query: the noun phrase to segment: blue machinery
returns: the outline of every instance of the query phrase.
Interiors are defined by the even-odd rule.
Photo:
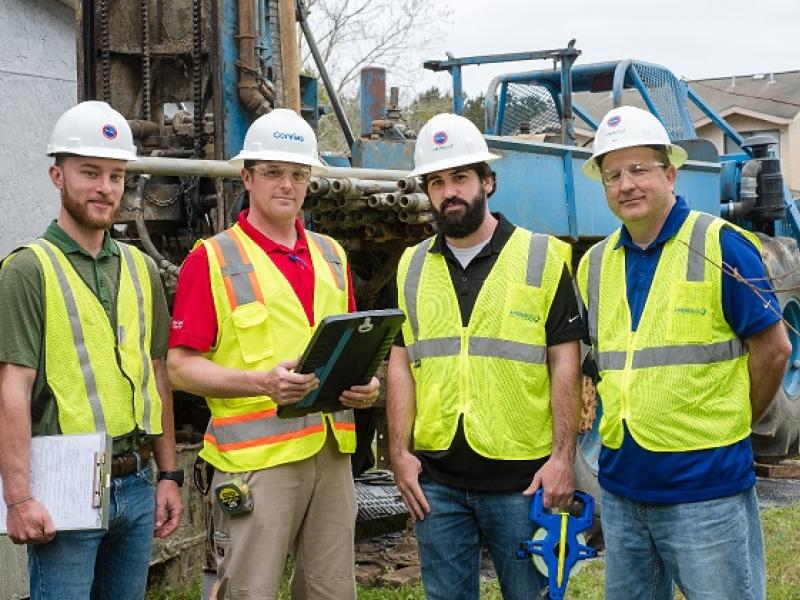
[[[618,228],[618,221],[608,209],[602,186],[582,175],[580,167],[591,154],[589,145],[598,124],[583,102],[598,115],[619,104],[637,104],[650,110],[663,122],[673,141],[687,149],[689,159],[677,178],[676,192],[684,197],[692,208],[727,218],[745,228],[761,234],[765,250],[765,260],[781,302],[785,320],[794,328],[790,330],[792,353],[782,387],[767,416],[754,427],[754,446],[757,456],[774,460],[800,451],[800,331],[800,261],[795,243],[800,237],[800,211],[782,180],[774,139],[765,136],[745,140],[686,84],[662,66],[628,60],[574,66],[580,52],[570,44],[567,48],[549,51],[459,58],[424,63],[427,69],[449,71],[453,80],[454,113],[462,111],[461,69],[466,66],[510,60],[553,59],[555,68],[499,76],[491,82],[486,97],[486,139],[491,150],[504,158],[492,164],[498,175],[498,190],[492,198],[492,206],[523,227],[572,241],[575,261],[590,245]],[[359,140],[354,144],[352,155],[354,167],[412,169],[413,141]],[[744,152],[720,156],[711,142],[697,137],[688,105],[693,104]],[[579,442],[583,462],[596,474],[599,445],[596,420],[593,428],[583,434]],[[583,146],[575,145],[579,133],[586,141]],[[576,115],[583,129],[575,131]],[[611,106],[601,101],[611,95]],[[370,91],[362,87],[362,100]]]

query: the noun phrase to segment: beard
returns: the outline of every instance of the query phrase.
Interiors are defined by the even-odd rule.
[[[62,204],[65,210],[75,222],[86,229],[105,230],[111,227],[114,223],[119,213],[119,206],[118,204],[108,217],[100,217],[93,215],[90,210],[88,201],[81,202],[71,195],[65,182],[61,195]]]
[[[484,189],[480,188],[478,192],[473,198],[471,203],[457,196],[444,200],[438,210],[431,208],[438,231],[448,238],[458,239],[466,237],[478,230],[485,217],[487,196]],[[446,209],[450,206],[460,204],[465,207],[463,212],[447,214]]]

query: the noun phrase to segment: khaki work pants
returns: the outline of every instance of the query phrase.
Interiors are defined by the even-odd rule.
[[[287,557],[291,551],[294,559],[294,569],[290,584],[291,597],[295,600],[355,600],[354,559],[354,543],[356,504],[349,454],[340,454],[333,434],[328,429],[326,443],[316,455],[304,460],[258,471],[240,474],[251,490],[255,509],[249,514],[230,516],[223,513],[211,494],[214,548],[217,567],[218,598],[226,600],[254,599],[273,600],[277,598]],[[214,487],[230,478],[230,474],[216,471],[213,478]]]

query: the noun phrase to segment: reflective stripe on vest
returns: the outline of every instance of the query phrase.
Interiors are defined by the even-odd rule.
[[[336,252],[333,246],[328,239],[321,235],[307,230],[307,238],[312,239],[319,249],[330,269],[338,288],[343,291],[345,290],[345,274],[342,265],[341,259]]]
[[[49,244],[43,240],[39,239],[31,243],[44,250],[49,258],[56,273],[60,289],[64,300],[73,337],[87,391],[88,400],[91,407],[96,431],[106,431],[105,420],[93,371],[90,361],[83,331],[74,295],[63,270],[58,260]]]
[[[231,309],[232,311],[238,306],[257,301],[263,303],[263,297],[255,273],[254,266],[249,260],[237,237],[229,230],[225,230],[222,234],[213,237],[208,240],[214,250],[221,268],[223,278]]]
[[[546,364],[546,346],[490,338],[470,337],[468,351],[470,355],[512,360],[534,364]],[[419,327],[416,290],[419,286],[426,255],[431,244],[421,243],[415,250],[410,262],[404,285],[404,290],[409,323],[414,334],[414,340],[418,339]],[[424,358],[450,356],[457,356],[461,350],[461,339],[453,337],[427,339],[407,344],[406,349],[411,363]],[[533,233],[531,237],[528,258],[526,284],[535,287],[541,286],[547,255],[548,235]]]
[[[696,344],[665,346],[635,350],[631,368],[637,369],[686,364],[704,364],[734,359],[745,354],[747,348],[737,339],[703,345]],[[713,216],[702,213],[696,219],[691,231],[686,272],[687,281],[703,282],[705,277],[705,241],[709,226],[714,222]],[[601,265],[605,247],[610,238],[606,238],[592,249],[589,259],[588,280],[587,288],[589,301],[588,318],[588,326],[594,347],[598,349],[598,319]],[[625,367],[626,351],[599,351],[596,357],[599,370],[621,370]]]
[[[143,368],[143,375],[139,390],[143,399],[143,422],[147,433],[152,434],[150,423],[151,418],[152,402],[148,388],[152,374],[151,362],[149,354],[145,346],[146,334],[146,318],[144,312],[144,299],[141,284],[130,248],[124,244],[117,245],[125,261],[131,276],[137,301],[137,314],[139,325],[139,347]]]
[[[238,416],[213,418],[209,424],[205,439],[221,450],[226,451],[280,442],[323,431],[323,422],[318,412],[300,418],[286,419],[277,418],[277,412],[275,408]],[[339,411],[336,425],[343,429],[351,429],[355,426],[352,411]]]

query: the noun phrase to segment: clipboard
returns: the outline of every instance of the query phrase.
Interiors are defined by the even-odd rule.
[[[31,494],[47,508],[57,531],[107,529],[109,520],[108,509],[110,499],[112,440],[105,432],[87,434],[42,436],[32,437],[30,448],[30,476]],[[7,506],[0,501],[0,535],[7,535]]]
[[[277,415],[282,418],[293,418],[320,411],[333,412],[344,408],[338,400],[341,392],[353,386],[368,383],[387,354],[405,318],[403,311],[396,309],[385,309],[328,316],[321,321],[300,360],[296,371],[300,373],[315,373],[320,381],[319,387],[295,404],[277,407]]]

